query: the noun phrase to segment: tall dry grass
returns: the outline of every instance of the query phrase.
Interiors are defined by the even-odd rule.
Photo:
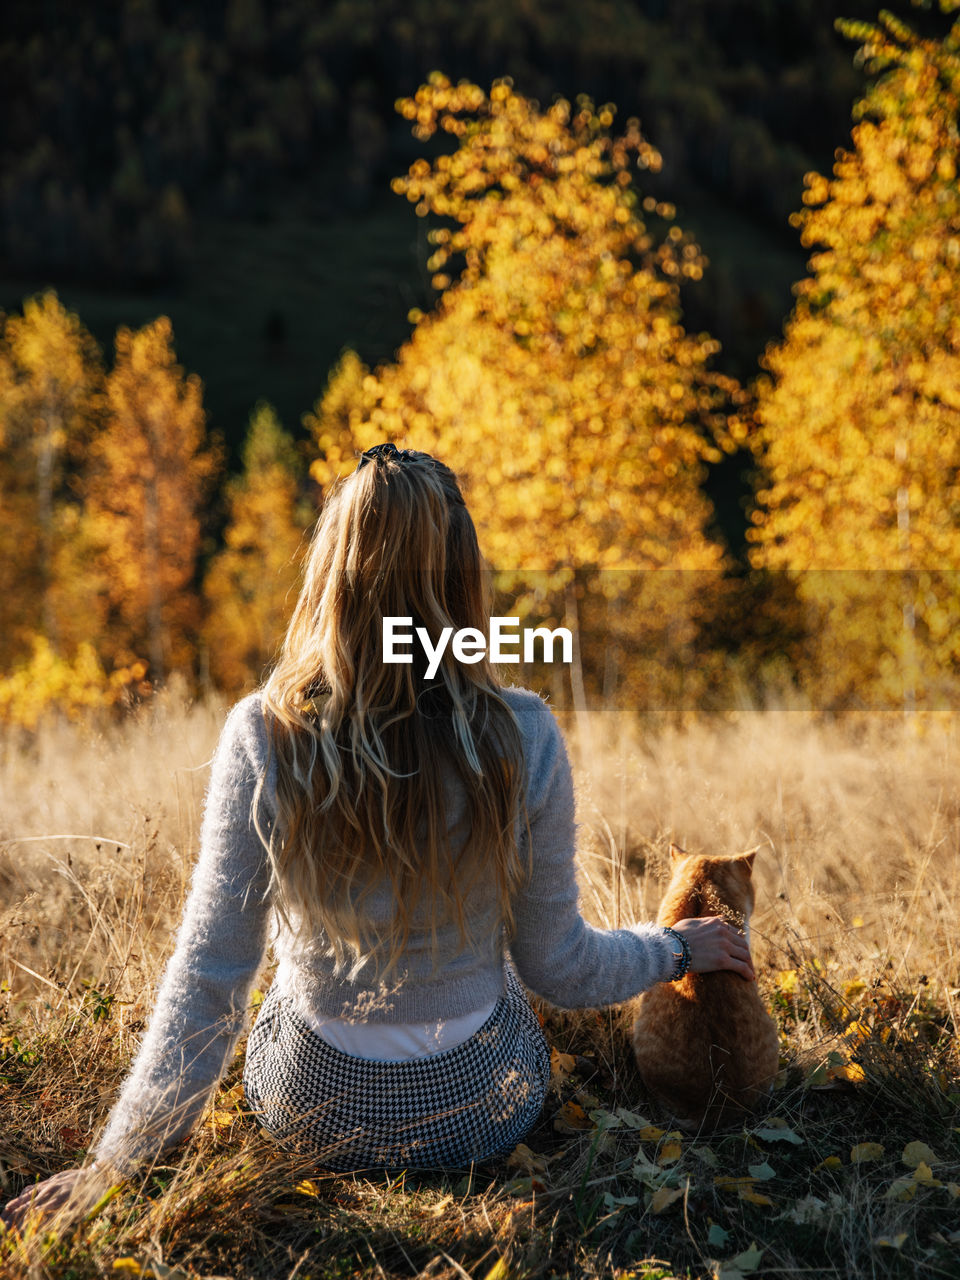
[[[573,746],[581,785],[581,815],[591,834],[583,864],[598,917],[608,922],[620,896],[620,914],[650,915],[658,903],[669,841],[706,854],[758,849],[755,877],[759,889],[752,933],[760,964],[783,966],[798,949],[860,971],[863,964],[893,963],[886,976],[903,982],[924,973],[949,999],[960,978],[960,936],[955,923],[960,890],[960,724],[950,717],[908,718],[893,714],[835,723],[801,711],[740,711],[721,719],[642,731],[635,720],[604,713],[593,717]]]
[[[9,998],[28,1001],[44,993],[60,1007],[79,982],[86,982],[123,1000],[136,999],[153,982],[169,944],[192,867],[208,767],[225,710],[216,702],[188,705],[182,694],[174,691],[158,699],[137,718],[98,727],[48,723],[32,736],[9,730],[0,741],[0,982],[7,982]]]
[[[597,713],[568,734],[577,777],[584,910],[596,923],[615,924],[653,915],[664,882],[669,842],[705,852],[757,849],[758,899],[751,935],[762,986],[782,1023],[785,1067],[773,1105],[806,1145],[770,1155],[781,1180],[770,1207],[728,1202],[696,1145],[662,1170],[685,1195],[662,1212],[652,1207],[650,1178],[638,1184],[636,1131],[596,1128],[621,1105],[649,1111],[630,1061],[624,1014],[545,1014],[552,1042],[564,1054],[552,1107],[514,1167],[420,1178],[303,1178],[311,1170],[273,1151],[237,1101],[238,1059],[225,1080],[215,1120],[205,1122],[186,1150],[121,1193],[89,1222],[0,1242],[0,1267],[13,1276],[100,1276],[125,1255],[144,1274],[170,1260],[186,1275],[397,1275],[518,1276],[710,1275],[715,1262],[759,1239],[772,1274],[806,1269],[848,1275],[895,1275],[912,1248],[937,1272],[955,1244],[932,1242],[936,1188],[902,1202],[886,1195],[897,1168],[890,1132],[942,1146],[936,1181],[955,1187],[957,1107],[956,1041],[960,951],[955,921],[960,879],[960,726],[952,721],[877,717],[839,724],[801,712],[743,712],[717,720],[647,726],[614,711]],[[135,1048],[179,913],[195,851],[206,773],[225,708],[170,696],[124,724],[93,731],[62,725],[0,740],[0,1100],[7,1122],[0,1143],[0,1196],[83,1157]],[[762,1157],[758,1139],[739,1133],[714,1140],[711,1156],[734,1175]],[[850,1059],[848,1024],[858,1019],[877,1033],[859,1050],[855,1071],[823,1071],[831,1051]],[[886,1134],[888,1164],[866,1172],[848,1162],[848,1147]],[[571,1103],[582,1109],[572,1131],[553,1115]],[[708,1224],[722,1225],[729,1242],[707,1242]],[[897,1247],[876,1242],[904,1234]]]

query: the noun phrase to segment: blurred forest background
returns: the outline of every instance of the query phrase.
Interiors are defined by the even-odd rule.
[[[480,0],[466,7],[443,0],[226,0],[68,4],[10,1],[0,36],[0,307],[0,717],[31,728],[43,714],[129,703],[177,675],[234,693],[257,681],[275,649],[295,587],[298,552],[326,488],[368,444],[387,438],[434,450],[462,474],[505,611],[573,623],[582,643],[572,685],[541,671],[557,697],[705,707],[796,697],[827,708],[944,706],[956,686],[960,547],[960,215],[957,182],[960,29],[950,0],[877,13],[875,0]]]

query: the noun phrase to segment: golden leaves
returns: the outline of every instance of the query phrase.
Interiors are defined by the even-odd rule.
[[[578,1102],[571,1100],[567,1100],[554,1117],[553,1126],[557,1132],[569,1134],[592,1130],[595,1126],[594,1122]]]
[[[142,1280],[197,1280],[193,1273],[178,1267],[171,1266],[156,1260],[143,1260],[128,1256],[114,1259],[111,1270],[119,1275],[138,1277]],[[227,1280],[226,1277],[206,1276],[198,1280]]]
[[[658,159],[632,120],[617,139],[610,134],[614,111],[585,99],[541,110],[502,80],[488,91],[435,76],[398,108],[425,135],[459,122],[457,149],[450,155],[418,160],[394,186],[416,205],[456,224],[432,230],[430,269],[444,293],[434,311],[412,317],[416,327],[395,361],[366,376],[354,357],[346,357],[307,423],[319,454],[310,472],[324,487],[352,464],[358,450],[387,438],[449,461],[460,476],[489,564],[524,573],[528,591],[566,589],[577,566],[588,570],[587,591],[600,600],[603,576],[622,570],[679,570],[665,594],[632,590],[618,617],[621,628],[650,653],[661,653],[664,619],[702,611],[710,596],[687,570],[715,573],[724,565],[722,549],[706,535],[712,511],[700,488],[705,462],[719,457],[723,398],[740,392],[706,367],[717,346],[707,335],[688,336],[680,323],[676,281],[700,274],[705,262],[695,242],[675,225],[656,246],[640,216],[645,206],[669,221],[675,214],[663,201],[644,206],[633,195],[631,169],[637,159],[654,168]],[[607,633],[606,608],[580,611],[580,633]],[[670,632],[672,644],[687,643],[692,633],[683,621]]]
[[[932,1149],[924,1142],[917,1140],[909,1143],[904,1147],[901,1158],[902,1162],[907,1168],[916,1169],[925,1164],[930,1166],[941,1163],[940,1159]]]
[[[221,689],[241,691],[254,673],[264,668],[283,635],[299,574],[303,532],[315,513],[300,501],[298,481],[300,466],[293,440],[283,429],[271,405],[260,401],[253,411],[244,448],[244,472],[226,486],[229,517],[224,533],[225,547],[213,558],[203,584],[209,612],[204,627],[212,676]]]
[[[201,382],[195,375],[186,375],[176,361],[171,323],[163,316],[135,331],[123,327],[117,331],[115,364],[106,380],[105,419],[91,444],[83,485],[88,533],[98,573],[102,606],[110,615],[100,620],[97,639],[101,654],[115,661],[150,660],[152,679],[162,679],[169,669],[190,670],[194,654],[194,632],[199,622],[199,600],[193,587],[200,544],[202,505],[221,462],[219,452],[206,437]]]
[[[867,697],[880,705],[921,703],[959,656],[954,642],[960,597],[953,577],[936,571],[960,563],[960,539],[955,518],[960,460],[956,389],[960,384],[960,292],[952,245],[960,225],[960,192],[955,181],[957,82],[938,72],[946,53],[938,41],[917,39],[905,30],[896,39],[884,34],[890,71],[858,105],[852,150],[839,153],[832,179],[808,173],[803,212],[795,218],[806,244],[819,246],[782,341],[764,357],[773,379],[760,384],[758,452],[772,483],[762,492],[751,538],[754,565],[788,571],[811,618],[815,640],[800,657],[807,686],[829,705]],[[935,577],[930,589],[919,589],[911,574],[926,569]]]
[[[652,1195],[648,1207],[653,1214],[660,1214],[683,1197],[685,1188],[673,1188],[664,1186],[657,1189]]]
[[[882,1143],[870,1141],[866,1141],[854,1145],[851,1149],[849,1158],[852,1164],[861,1164],[879,1161],[883,1158],[885,1149]]]

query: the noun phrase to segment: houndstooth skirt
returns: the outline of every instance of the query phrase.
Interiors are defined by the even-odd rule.
[[[540,1025],[511,966],[506,966],[506,990],[485,1023],[465,1042],[427,1057],[397,1062],[370,1061],[343,1054],[316,1034],[275,986],[268,994],[248,1039],[243,1080],[247,1100],[262,1125],[284,1145],[315,1154],[320,1165],[334,1171],[380,1168],[455,1168],[506,1154],[526,1135],[539,1116],[549,1082],[550,1056]]]

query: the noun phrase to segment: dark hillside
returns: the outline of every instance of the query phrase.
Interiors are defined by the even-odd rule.
[[[541,100],[584,92],[617,104],[622,118],[637,113],[665,160],[656,190],[678,203],[681,220],[698,233],[714,267],[686,301],[689,325],[708,328],[724,342],[723,364],[744,378],[753,375],[758,353],[778,331],[805,258],[785,220],[799,202],[803,171],[829,166],[834,148],[848,137],[850,105],[863,79],[833,24],[836,16],[874,18],[876,0],[558,0],[480,0],[468,6],[448,0],[285,0],[129,1],[122,3],[15,0],[5,6],[0,51],[3,127],[0,150],[0,304],[12,310],[26,294],[52,284],[107,346],[117,323],[138,323],[163,311],[173,318],[181,359],[204,378],[212,422],[235,444],[258,395],[271,399],[289,426],[310,405],[343,345],[355,346],[370,363],[389,358],[407,331],[406,312],[428,301],[421,227],[387,184],[418,152],[392,105],[436,68],[485,83],[504,73]],[[910,21],[938,21],[901,4]]]

